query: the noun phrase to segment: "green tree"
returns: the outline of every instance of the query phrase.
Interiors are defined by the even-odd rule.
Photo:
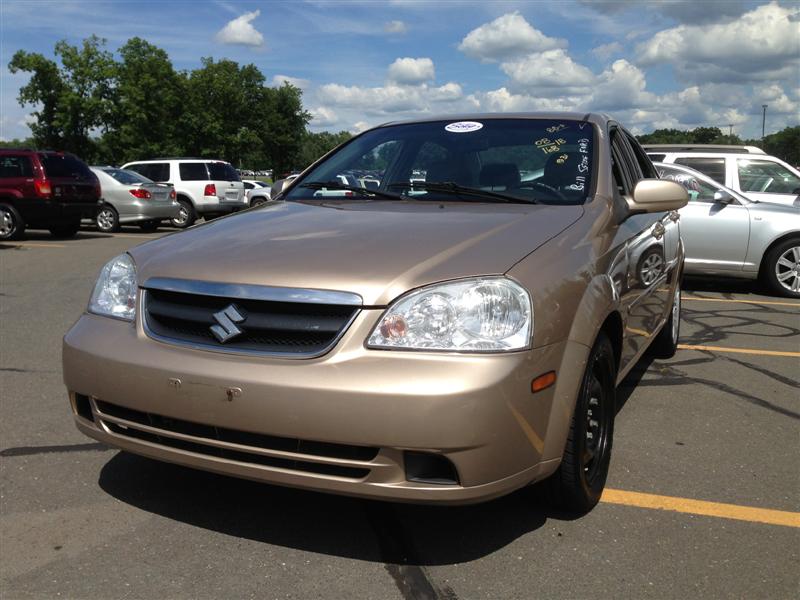
[[[37,53],[29,53],[19,49],[14,55],[9,64],[10,73],[27,72],[32,74],[28,83],[20,88],[18,101],[21,106],[32,105],[40,105],[41,109],[31,112],[34,120],[29,126],[31,130],[34,144],[43,148],[63,148],[63,132],[59,119],[59,100],[65,86],[58,65],[54,62]]]
[[[176,72],[165,51],[138,37],[133,37],[118,51],[122,59],[116,69],[115,101],[112,109],[109,131],[102,136],[100,143],[103,161],[118,164],[145,157],[167,156],[183,153],[183,144],[176,128],[183,110],[182,99],[185,89],[185,78]]]
[[[346,131],[341,131],[337,133],[325,132],[314,133],[310,132],[306,132],[303,138],[301,149],[298,156],[298,168],[304,168],[311,164],[328,152],[351,138],[353,135]]]
[[[777,157],[794,166],[800,165],[800,126],[794,126],[785,128],[778,132],[766,136],[760,140],[747,140],[747,144],[762,148],[766,153]]]
[[[265,101],[263,107],[265,118],[265,155],[276,177],[281,174],[293,169],[305,167],[300,156],[301,149],[307,125],[311,118],[310,114],[302,108],[302,90],[285,82],[280,88],[263,88],[265,95]]]

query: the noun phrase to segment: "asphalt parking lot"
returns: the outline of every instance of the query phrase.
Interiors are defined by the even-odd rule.
[[[61,378],[61,337],[84,308],[99,268],[110,258],[135,244],[168,233],[144,234],[127,227],[119,234],[105,235],[86,229],[74,240],[53,240],[44,232],[30,232],[24,242],[0,243],[0,595],[4,599],[55,597],[86,598],[434,598],[450,600],[474,598],[746,598],[791,598],[800,591],[800,388],[800,301],[766,296],[752,284],[687,280],[684,292],[681,349],[671,361],[643,360],[621,387],[609,487],[599,507],[578,519],[552,510],[538,500],[536,490],[525,490],[486,504],[458,508],[394,505],[278,488],[163,464],[104,448],[76,431]]]

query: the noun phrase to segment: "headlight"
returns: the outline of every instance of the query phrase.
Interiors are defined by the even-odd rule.
[[[137,287],[135,264],[128,254],[122,254],[109,261],[102,269],[89,302],[88,309],[90,313],[132,321],[135,316],[135,307]]]
[[[529,346],[532,329],[532,310],[530,296],[520,285],[504,277],[487,277],[434,285],[406,294],[388,308],[368,338],[368,348],[383,348],[454,351],[459,352],[497,352],[523,349]]]

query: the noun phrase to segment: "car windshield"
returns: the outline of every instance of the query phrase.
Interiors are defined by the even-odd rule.
[[[353,140],[318,165],[287,193],[286,200],[351,198],[376,199],[389,198],[374,192],[390,193],[414,200],[583,204],[592,188],[593,174],[594,127],[588,122],[568,119],[539,119],[491,118],[472,121],[437,121],[386,126],[372,130]]]
[[[154,183],[149,179],[132,170],[120,169],[103,169],[104,172],[123,185],[134,185],[146,183]]]
[[[73,156],[66,154],[51,154],[41,153],[39,157],[48,177],[87,179],[92,179],[94,175],[86,164]]]
[[[241,181],[240,177],[236,170],[228,163],[220,162],[207,163],[207,166],[211,180],[222,181]]]

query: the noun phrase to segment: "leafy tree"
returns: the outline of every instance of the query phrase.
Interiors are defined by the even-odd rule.
[[[122,60],[117,66],[116,72],[115,101],[111,112],[110,129],[101,139],[101,152],[104,162],[119,164],[144,157],[168,156],[181,153],[183,144],[178,133],[177,125],[183,110],[182,99],[185,89],[185,78],[176,72],[165,51],[138,37],[133,37],[119,51]]]
[[[276,176],[299,166],[304,168],[300,157],[300,153],[307,125],[312,116],[302,108],[302,91],[295,86],[286,83],[278,88],[263,88],[266,98],[264,108],[266,112],[265,119],[266,128],[264,140],[265,146],[265,154]]]
[[[351,138],[353,135],[346,131],[341,131],[337,133],[325,132],[316,133],[306,132],[304,136],[301,149],[299,153],[297,166],[301,168],[305,168],[334,148],[338,146]]]
[[[766,136],[760,140],[749,140],[745,143],[762,148],[766,153],[777,157],[794,166],[800,165],[800,126],[794,126],[785,128],[778,132]]]
[[[63,133],[58,116],[59,100],[65,86],[58,65],[54,62],[37,53],[29,53],[19,49],[14,55],[9,64],[10,73],[16,73],[20,71],[33,73],[28,83],[20,88],[18,99],[21,106],[30,105],[40,105],[41,109],[31,113],[35,120],[29,124],[34,144],[43,148],[61,148],[63,144]]]

